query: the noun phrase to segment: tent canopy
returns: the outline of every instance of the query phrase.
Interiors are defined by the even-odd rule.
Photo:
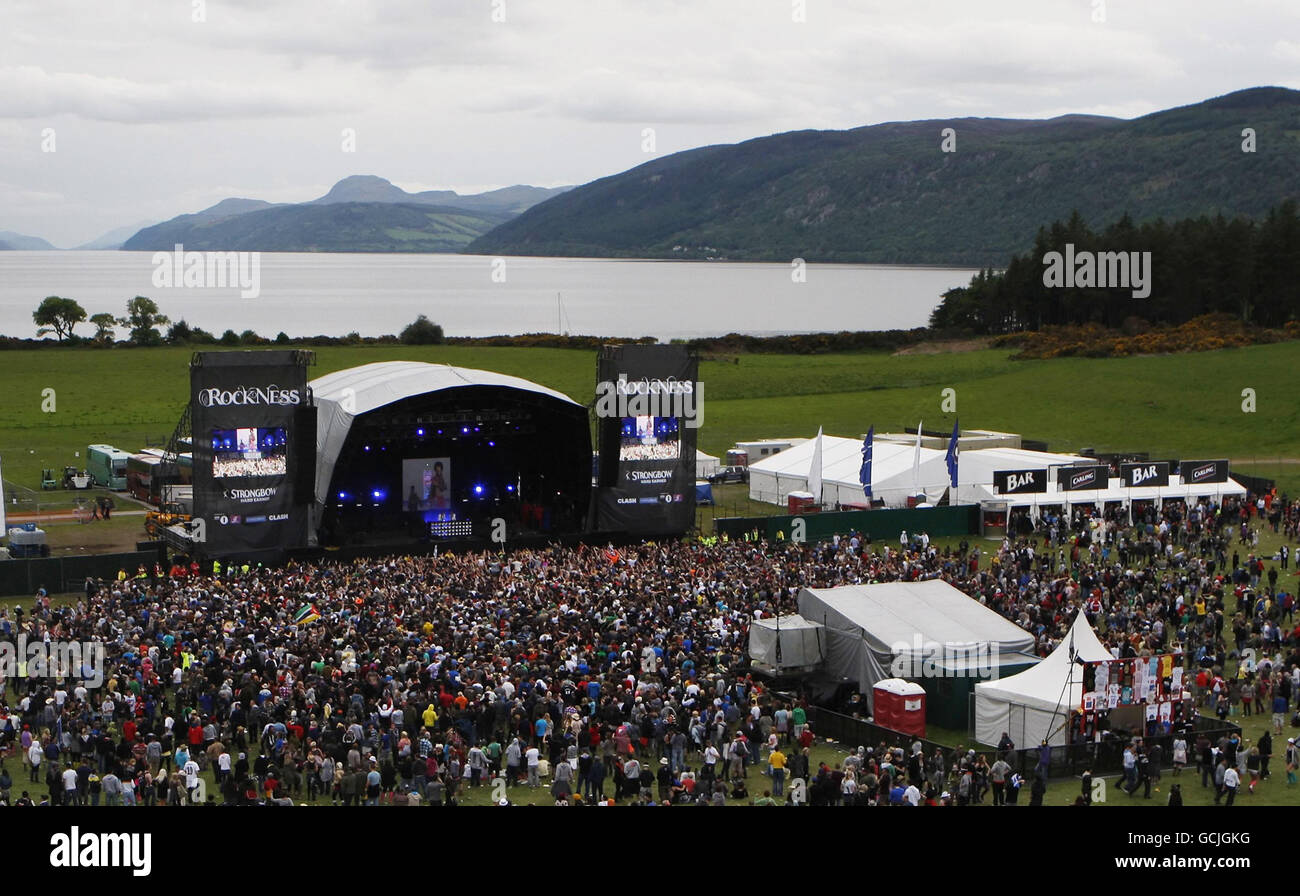
[[[1069,634],[1050,655],[1028,670],[1004,679],[976,684],[976,740],[986,744],[996,744],[1005,730],[1023,748],[1037,745],[1047,738],[1052,745],[1065,743],[1062,724],[1083,699],[1083,667],[1071,660],[1071,644],[1077,657],[1086,662],[1109,660],[1113,655],[1100,641],[1081,611],[1072,626]]]
[[[954,676],[961,677],[979,673],[979,666],[990,665],[995,675],[998,668],[1035,661],[1027,655],[1035,643],[1032,635],[942,580],[843,586],[826,589],[803,589],[797,599],[801,616],[825,623],[826,669],[832,676],[857,682],[859,691],[868,697],[875,682],[897,676],[901,669],[918,670],[939,651],[945,659],[940,665]]]
[[[719,471],[720,467],[720,459],[698,450],[696,452],[696,470],[695,475],[697,479],[707,479]]]
[[[784,671],[809,670],[819,665],[823,659],[823,626],[796,614],[754,620],[749,629],[749,654],[753,662],[761,669],[779,674]]]
[[[333,476],[335,465],[356,417],[408,398],[431,392],[480,386],[503,387],[541,394],[578,407],[576,402],[559,392],[520,378],[482,370],[411,361],[388,361],[368,364],[342,370],[312,380],[309,384],[317,409],[317,460],[314,515],[311,531],[315,530]]]
[[[1171,476],[1169,486],[1126,488],[1120,478],[1111,478],[1106,489],[1066,491],[1058,490],[1055,482],[1049,479],[1047,492],[1038,494],[994,495],[991,485],[964,485],[958,490],[963,502],[997,501],[1014,507],[1027,507],[1033,510],[1047,506],[1062,506],[1083,504],[1102,505],[1109,503],[1129,504],[1136,500],[1191,500],[1208,497],[1243,497],[1246,493],[1246,488],[1230,478],[1225,483],[1183,483],[1178,476]]]
[[[809,475],[817,440],[811,439],[749,465],[750,499],[775,504],[785,504],[790,491],[807,491]],[[822,435],[822,504],[863,504],[866,499],[860,480],[863,440]],[[908,497],[919,492],[914,487],[914,466],[917,453],[915,446],[876,440],[873,447],[872,482],[873,498],[884,500],[888,506],[904,506]],[[920,471],[915,480],[929,501],[939,501],[948,485],[944,451],[920,448]]]

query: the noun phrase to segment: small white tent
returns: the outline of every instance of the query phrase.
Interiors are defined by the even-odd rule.
[[[718,472],[720,467],[720,458],[696,450],[696,471],[695,475],[697,480],[706,480],[711,476]]]
[[[1101,643],[1084,614],[1080,612],[1067,636],[1049,656],[1025,671],[1001,680],[976,683],[975,688],[976,741],[993,746],[998,743],[1003,732],[1007,732],[1020,749],[1038,746],[1045,738],[1052,746],[1066,743],[1064,725],[1071,711],[1081,705],[1083,689],[1083,666],[1073,661],[1070,654],[1071,644],[1077,657],[1086,662],[1109,660],[1113,655]]]
[[[763,672],[776,675],[812,671],[823,662],[823,626],[805,619],[797,614],[755,620],[750,626],[748,652],[755,668]]]

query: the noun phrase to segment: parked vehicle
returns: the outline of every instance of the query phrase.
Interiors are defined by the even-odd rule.
[[[105,444],[88,445],[87,456],[87,471],[91,476],[95,485],[123,492],[127,487],[127,462],[130,454]]]
[[[92,480],[90,474],[83,470],[79,471],[73,466],[66,466],[64,469],[62,485],[64,489],[82,490],[90,488],[92,484]]]
[[[736,483],[748,483],[749,479],[749,472],[747,467],[734,465],[721,468],[718,472],[709,477],[709,482],[713,484]]]

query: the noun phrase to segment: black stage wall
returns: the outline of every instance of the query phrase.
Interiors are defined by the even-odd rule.
[[[595,506],[595,528],[644,535],[679,535],[688,532],[695,523],[695,460],[698,426],[703,420],[702,390],[698,381],[698,358],[681,345],[616,345],[602,347],[597,364],[596,412],[600,471]]]
[[[205,557],[247,556],[305,546],[310,490],[304,495],[294,485],[313,481],[317,446],[311,416],[314,412],[307,384],[307,366],[314,360],[311,352],[301,351],[196,352],[191,363],[191,431],[193,443],[194,518],[203,521],[203,539],[194,549]]]

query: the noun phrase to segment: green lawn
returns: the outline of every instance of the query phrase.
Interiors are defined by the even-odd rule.
[[[1293,372],[1300,364],[1300,341],[1216,352],[1131,358],[1010,361],[1006,350],[895,356],[884,352],[814,356],[750,355],[701,362],[704,420],[699,447],[720,456],[739,439],[814,435],[819,425],[831,434],[857,436],[874,423],[878,432],[897,430],[923,419],[927,429],[942,431],[953,425],[953,415],[941,413],[941,389],[954,388],[962,427],[1014,431],[1063,452],[1082,449],[1147,451],[1154,457],[1232,457],[1235,468],[1275,478],[1292,495],[1300,490],[1300,406],[1292,398]],[[187,399],[190,347],[153,349],[60,348],[0,352],[0,381],[5,383],[4,411],[0,416],[0,451],[8,500],[19,486],[38,491],[41,468],[84,464],[86,445],[103,441],[133,452],[167,437],[173,430]],[[534,380],[585,402],[594,396],[595,352],[584,350],[468,346],[392,347],[320,347],[311,376],[375,361],[409,359],[484,368]],[[744,486],[717,488],[718,507],[700,512],[705,527],[715,517],[771,512],[771,506],[750,503]],[[34,500],[50,506],[69,499],[65,493],[36,491]],[[1254,388],[1257,412],[1243,413],[1241,392]]]

